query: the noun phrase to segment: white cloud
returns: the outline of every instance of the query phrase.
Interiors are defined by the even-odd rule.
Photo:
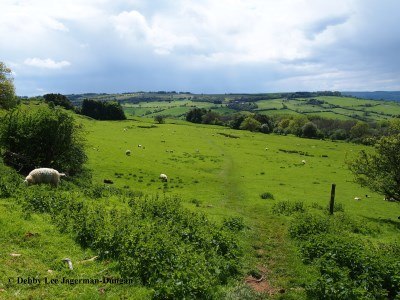
[[[283,90],[312,89],[316,86],[338,89],[352,85],[361,88],[367,86],[376,89],[380,87],[399,86],[399,79],[391,83],[391,78],[399,78],[400,21],[396,14],[400,8],[399,0],[339,0],[335,1],[317,0],[152,0],[71,0],[62,2],[49,0],[0,0],[0,58],[6,62],[26,62],[11,67],[17,71],[16,85],[23,83],[27,86],[39,86],[53,91],[66,82],[70,83],[69,91],[81,85],[81,89],[96,90],[105,86],[117,86],[123,89],[156,89],[161,86],[173,89],[174,84],[187,91],[196,86],[197,91],[211,91],[216,87],[223,87],[217,91],[264,90],[271,88]],[[58,80],[50,81],[46,70],[68,68],[68,72],[60,72]],[[130,85],[135,81],[141,83],[143,87]],[[42,68],[42,72],[32,68]]]
[[[27,58],[24,62],[24,64],[29,66],[47,69],[59,69],[70,66],[72,64],[69,62],[64,60],[62,61],[57,62],[51,59],[47,58],[48,59],[31,58]]]

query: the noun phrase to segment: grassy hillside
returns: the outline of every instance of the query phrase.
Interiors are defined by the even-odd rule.
[[[89,164],[94,170],[94,180],[100,183],[105,179],[112,179],[116,187],[128,187],[148,193],[163,193],[179,195],[190,209],[201,211],[218,221],[227,216],[240,216],[251,229],[245,238],[246,256],[246,268],[271,268],[269,277],[274,287],[286,286],[293,281],[297,282],[305,271],[296,255],[291,241],[287,238],[285,218],[274,215],[271,210],[278,201],[300,201],[310,207],[326,207],[329,200],[331,183],[337,183],[337,203],[344,206],[347,214],[382,227],[381,235],[376,239],[393,242],[398,240],[396,225],[399,212],[399,204],[384,202],[381,195],[374,194],[352,182],[351,176],[345,165],[345,160],[351,158],[353,154],[366,147],[345,143],[305,139],[288,136],[267,135],[231,130],[215,126],[202,126],[186,123],[152,125],[152,120],[138,119],[133,121],[107,123],[87,122],[88,140],[91,146],[89,154],[90,160]],[[157,179],[160,173],[166,173],[171,180],[165,185]],[[267,192],[273,193],[275,200],[262,200],[260,195]],[[128,148],[133,154],[129,157],[124,154]],[[355,201],[354,197],[361,197],[362,201]],[[302,164],[302,159],[306,160],[306,164]]]
[[[399,243],[399,204],[382,201],[382,196],[368,191],[352,182],[352,177],[345,164],[357,151],[364,149],[370,151],[369,147],[346,143],[299,138],[292,136],[269,135],[228,129],[223,127],[193,124],[178,120],[168,119],[166,124],[154,124],[154,120],[136,117],[125,121],[98,121],[77,117],[85,127],[87,142],[88,166],[92,171],[94,187],[92,192],[107,190],[103,182],[105,178],[114,182],[111,187],[153,197],[163,196],[180,198],[185,208],[193,212],[203,213],[218,226],[224,223],[229,216],[236,220],[241,220],[245,226],[242,232],[237,233],[242,250],[241,274],[228,282],[217,295],[231,299],[254,299],[255,295],[247,289],[243,282],[264,293],[262,298],[269,294],[276,298],[291,299],[305,298],[305,287],[319,278],[318,266],[312,264],[304,265],[299,250],[299,242],[290,237],[289,230],[296,219],[301,220],[303,215],[287,213],[291,204],[298,203],[294,210],[324,216],[330,196],[331,183],[337,183],[336,202],[340,211],[337,215],[355,228],[349,235],[372,245],[391,245]],[[70,274],[60,260],[66,256],[75,261],[82,261],[99,254],[95,249],[78,247],[73,232],[61,233],[56,229],[50,209],[46,214],[34,212],[25,218],[24,198],[35,199],[35,187],[17,186],[21,194],[8,195],[0,203],[0,209],[2,214],[1,239],[3,247],[1,254],[1,297],[10,299],[31,297],[35,298],[46,297],[94,299],[106,296],[110,298],[151,298],[151,288],[143,288],[139,285],[132,286],[100,285],[54,285],[50,286],[7,284],[7,277],[26,276],[45,277],[49,269],[54,271],[54,279]],[[129,201],[125,198],[106,193],[97,199],[91,198],[79,186],[67,181],[58,189],[60,193],[73,202],[75,197],[87,205],[106,205],[107,209],[125,207]],[[107,266],[109,259],[100,259],[78,268],[72,272],[73,277],[99,277],[105,269],[109,274],[117,276],[116,270]],[[332,105],[341,101],[341,105],[353,107],[361,102],[348,103],[344,99],[323,98]],[[301,100],[290,100],[294,108],[301,107]],[[168,183],[160,181],[160,173],[168,174]],[[271,193],[274,199],[263,199],[262,194]],[[151,104],[159,107],[169,107],[166,103]],[[9,253],[19,253],[20,257],[13,257]],[[125,154],[125,150],[131,150],[130,157]],[[51,188],[42,192],[51,193]]]

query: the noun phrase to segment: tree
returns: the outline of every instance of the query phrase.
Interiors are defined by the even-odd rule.
[[[370,127],[367,123],[359,121],[351,128],[350,133],[350,137],[354,140],[360,140],[370,135]]]
[[[61,94],[47,94],[43,96],[45,102],[50,103],[54,103],[54,105],[58,105],[63,107],[69,110],[73,110],[74,108],[74,107],[67,97]]]
[[[400,201],[400,133],[394,135],[383,137],[375,144],[375,153],[368,153],[365,151],[361,151],[354,161],[348,162],[349,168],[354,175],[356,181],[363,186],[369,187],[370,189],[396,201]]]
[[[11,75],[12,74],[11,69],[10,69],[2,62],[0,62],[0,108],[9,109],[16,106],[15,88],[13,83],[13,79]]]
[[[208,110],[202,117],[202,123],[205,124],[213,124],[217,125],[221,123],[219,119],[220,119],[220,115],[217,113],[210,110]]]
[[[98,120],[125,120],[126,118],[122,107],[119,103],[114,101],[108,102],[89,99],[85,99],[82,103],[81,114],[91,117]]]
[[[316,125],[312,122],[307,122],[302,128],[302,132],[301,136],[308,138],[310,138],[317,137],[318,133],[318,129]]]
[[[195,108],[191,110],[186,114],[186,120],[193,123],[201,123],[202,121],[202,116],[208,112],[205,109]]]
[[[51,108],[47,106],[41,106],[34,109],[21,107],[11,110],[0,119],[0,145],[5,163],[24,173],[27,173],[37,167],[50,167],[72,175],[81,171],[83,164],[87,159],[84,149],[84,140],[82,134],[82,129],[76,124],[72,115],[59,108]]]
[[[158,123],[159,124],[164,124],[165,122],[165,117],[161,115],[157,115],[154,117],[154,121]]]
[[[240,126],[240,129],[244,130],[248,130],[253,132],[259,130],[261,126],[261,123],[253,118],[252,116],[247,116],[243,121]]]

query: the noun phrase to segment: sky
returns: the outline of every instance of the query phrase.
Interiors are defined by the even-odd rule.
[[[116,93],[142,91],[169,91],[201,93],[256,93],[333,90],[344,91],[400,90],[400,1],[396,0],[149,0],[72,0],[66,1],[42,0],[0,0],[0,60],[12,69],[17,96],[32,96],[50,93],[73,94],[94,92],[99,93]]]

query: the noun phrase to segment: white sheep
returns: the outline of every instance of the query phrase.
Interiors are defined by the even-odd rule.
[[[138,144],[138,147],[141,148],[143,146],[140,144]]]
[[[302,164],[306,164],[306,160],[302,160],[301,162]]]
[[[159,178],[163,181],[166,182],[168,181],[168,178],[166,174],[160,174]]]
[[[64,173],[60,173],[56,170],[51,168],[39,168],[32,170],[25,179],[24,182],[27,185],[33,184],[48,183],[52,184],[54,186],[58,186],[61,177],[66,176]]]
[[[131,150],[126,150],[125,154],[128,156],[132,155],[131,154]]]
[[[354,200],[358,201],[362,199],[360,197],[356,197],[355,196]]]

